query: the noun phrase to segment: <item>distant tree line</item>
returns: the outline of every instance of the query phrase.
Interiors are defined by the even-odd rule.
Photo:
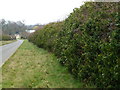
[[[4,19],[1,19],[0,22],[0,30],[1,28],[0,32],[0,36],[7,36],[7,38],[10,34],[11,37],[14,37],[15,34],[20,34],[21,38],[22,38],[26,39],[30,34],[31,33],[27,33],[26,30],[31,30],[32,29],[36,30],[40,29],[45,25],[34,24],[36,25],[26,25],[25,26],[24,21],[18,21],[16,22],[12,21],[8,21]]]
[[[15,22],[11,21],[7,21],[3,19],[1,20],[0,21],[2,28],[2,33],[4,34],[11,35],[18,34],[22,32],[26,32],[25,31],[27,27],[24,23],[24,21],[19,21]]]

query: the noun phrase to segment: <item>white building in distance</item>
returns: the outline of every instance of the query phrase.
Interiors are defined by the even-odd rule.
[[[21,37],[19,34],[15,34],[16,39],[20,39]]]
[[[37,30],[26,30],[27,33],[33,33]]]

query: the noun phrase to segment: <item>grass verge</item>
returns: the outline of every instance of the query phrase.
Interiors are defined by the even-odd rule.
[[[5,88],[77,88],[84,87],[83,83],[81,83],[73,78],[71,74],[69,73],[65,67],[61,66],[57,60],[57,59],[53,54],[49,53],[46,51],[42,49],[37,47],[31,43],[29,43],[26,39],[24,42],[16,52],[2,67],[2,87]]]
[[[11,43],[17,41],[15,40],[12,40],[8,41],[0,41],[0,46]]]

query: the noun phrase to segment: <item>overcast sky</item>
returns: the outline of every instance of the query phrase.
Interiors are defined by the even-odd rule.
[[[25,24],[29,25],[31,24],[35,24],[39,23],[40,24],[47,24],[47,23],[61,20],[65,19],[73,10],[75,8],[79,8],[84,2],[85,1],[89,1],[87,0],[0,0],[0,19],[2,19],[14,21],[25,20]]]

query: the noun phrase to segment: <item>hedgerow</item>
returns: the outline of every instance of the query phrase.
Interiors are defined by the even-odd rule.
[[[12,38],[8,35],[0,35],[0,41],[1,41],[4,40],[2,41],[12,40]]]
[[[58,34],[60,31],[63,24],[63,22],[59,22],[55,23],[51,23],[43,27],[45,28],[41,29],[30,35],[29,40],[35,44],[39,47],[41,47],[47,49],[48,49],[48,50],[53,52],[54,50],[54,46],[57,39]]]
[[[63,22],[53,23],[46,25],[43,29],[39,30],[29,37],[29,40],[38,46],[54,52],[56,56],[60,58],[59,60],[62,65],[66,66],[71,73],[78,79],[86,83],[91,83],[97,86],[98,87],[120,87],[119,83],[119,79],[120,73],[119,73],[120,49],[120,15],[118,9],[119,3],[108,2],[104,3],[100,2],[86,2],[84,5],[79,8],[74,9],[73,13],[71,13],[69,17],[64,21]]]

